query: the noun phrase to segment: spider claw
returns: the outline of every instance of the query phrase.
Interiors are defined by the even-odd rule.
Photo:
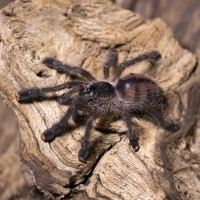
[[[89,155],[89,149],[87,149],[81,148],[79,151],[78,158],[80,162],[85,163],[86,163],[86,161]]]
[[[81,143],[81,149],[79,151],[78,157],[79,161],[84,162],[82,163],[86,163],[87,157],[88,159],[90,149],[90,145],[88,141],[82,140]]]
[[[43,132],[41,135],[41,139],[45,142],[46,142],[45,134]]]
[[[131,140],[130,138],[130,143],[134,151],[137,152],[140,148],[138,141],[134,138],[132,138]]]
[[[166,129],[172,132],[177,132],[179,130],[179,126],[178,125],[173,123],[169,123],[166,128],[168,128]]]
[[[63,131],[62,127],[58,124],[53,125],[51,128],[50,128],[46,130],[46,131],[42,133],[41,138],[44,142],[49,142],[49,143],[53,141],[57,136],[61,135]]]
[[[18,102],[20,101],[20,96],[19,92],[15,94],[15,97]]]
[[[42,96],[40,89],[36,87],[31,87],[33,88],[30,88],[26,89],[28,88],[23,89],[16,94],[15,96],[18,102],[23,103],[29,103],[33,101],[34,100],[41,100],[43,98],[43,94]]]

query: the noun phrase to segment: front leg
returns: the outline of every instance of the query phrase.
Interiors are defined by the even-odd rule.
[[[128,111],[125,111],[124,116],[125,117],[123,117],[128,129],[128,135],[129,141],[132,147],[135,151],[136,153],[140,148],[138,141],[135,137],[134,135],[132,126],[133,124],[131,120],[131,116]]]
[[[51,142],[57,137],[61,135],[66,131],[66,127],[70,117],[71,117],[71,116],[73,112],[74,107],[73,106],[69,107],[69,108],[66,113],[59,122],[55,124],[50,128],[45,131],[41,136],[41,139],[45,142]]]
[[[67,83],[69,82],[62,84],[56,86],[39,88],[37,87],[25,88],[21,90],[16,94],[16,98],[18,102],[23,103],[30,103],[34,101],[39,101],[47,99],[57,99],[57,95],[55,93],[56,91],[60,91],[61,90],[69,87],[71,83]]]
[[[63,97],[59,97],[54,93],[57,91],[59,91],[68,88],[74,88],[72,89],[72,93],[73,93],[79,90],[79,88],[83,85],[85,85],[85,82],[81,81],[71,81],[69,82],[68,82],[54,86],[39,88],[37,87],[25,88],[21,90],[15,95],[18,102],[23,103],[30,103],[34,101],[39,101],[48,99],[48,100],[52,99],[56,99],[59,98],[62,105],[63,104],[64,104],[66,100],[67,99]],[[71,92],[70,90],[69,92]]]
[[[40,89],[36,87],[31,87],[33,88],[25,88],[19,91],[15,96],[16,96],[16,100],[20,103],[30,103],[35,100],[40,101],[44,99],[45,97],[45,96],[41,91]]]
[[[48,67],[52,69],[58,70],[56,71],[59,73],[64,73],[70,75],[74,75],[72,76],[78,77],[79,74],[82,78],[83,79],[85,79],[89,81],[94,80],[96,80],[89,72],[80,67],[72,66],[71,65],[62,63],[62,62],[51,57],[48,57],[44,59],[42,63],[46,65]]]

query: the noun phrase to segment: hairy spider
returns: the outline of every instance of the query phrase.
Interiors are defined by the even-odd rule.
[[[21,103],[29,103],[35,100],[37,101],[53,99],[58,100],[60,104],[68,105],[69,107],[64,116],[56,123],[42,134],[41,137],[44,142],[50,142],[62,134],[67,130],[67,125],[71,116],[75,123],[85,123],[86,127],[84,136],[82,139],[81,146],[78,157],[81,162],[85,162],[88,157],[90,148],[89,140],[93,122],[95,119],[110,115],[118,117],[124,120],[128,129],[127,133],[130,143],[135,151],[138,151],[140,147],[133,131],[134,124],[131,120],[132,117],[144,117],[149,120],[167,130],[173,132],[178,131],[178,126],[169,119],[165,119],[164,114],[168,106],[167,99],[162,90],[149,76],[137,73],[131,73],[121,78],[120,77],[124,69],[140,62],[146,61],[154,64],[162,57],[158,51],[154,51],[148,52],[131,59],[118,64],[118,53],[116,49],[112,49],[109,54],[103,66],[105,80],[98,80],[87,71],[81,68],[65,64],[60,61],[50,57],[44,58],[43,63],[49,68],[57,70],[57,72],[66,74],[71,77],[71,81],[52,87],[36,88],[38,87],[27,88],[23,89],[17,93],[16,98]],[[61,96],[55,95],[55,91],[66,89],[67,87],[69,90]],[[112,81],[109,81],[109,70],[113,66],[113,72]]]

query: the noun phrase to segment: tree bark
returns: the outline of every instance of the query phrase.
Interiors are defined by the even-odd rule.
[[[136,14],[118,7],[109,1],[94,1],[86,0],[81,2],[58,0],[54,1],[46,0],[21,1],[17,0],[5,8],[0,15],[0,54],[1,58],[0,65],[0,94],[8,105],[12,107],[18,117],[21,135],[20,148],[21,159],[31,172],[34,178],[37,187],[52,197],[56,196],[60,198],[64,196],[74,199],[180,199],[186,198],[199,199],[199,166],[191,160],[199,154],[198,144],[199,138],[196,126],[196,116],[199,97],[199,70],[196,57],[188,51],[180,47],[169,27],[161,19],[147,20]],[[67,106],[62,106],[55,101],[35,102],[31,104],[19,104],[15,98],[15,94],[22,88],[35,86],[40,87],[55,85],[65,82],[69,78],[45,67],[41,62],[46,56],[51,56],[63,61],[86,69],[96,77],[102,79],[102,66],[110,47],[117,47],[121,61],[150,50],[160,50],[162,58],[158,65],[153,68],[146,64],[140,64],[133,68],[129,68],[126,73],[132,72],[149,73],[165,91],[170,101],[169,115],[180,124],[180,131],[173,134],[165,131],[161,128],[143,120],[137,120],[138,126],[139,141],[141,148],[136,154],[130,146],[126,135],[120,134],[127,129],[121,121],[113,122],[110,126],[116,133],[104,134],[97,129],[93,129],[91,142],[92,146],[92,152],[86,164],[80,163],[77,158],[81,139],[84,133],[84,126],[75,127],[48,145],[40,139],[40,134],[61,118],[67,109]],[[191,134],[196,134],[195,141],[189,140]],[[95,127],[104,127],[101,123],[95,122]],[[186,173],[190,178],[185,178]]]

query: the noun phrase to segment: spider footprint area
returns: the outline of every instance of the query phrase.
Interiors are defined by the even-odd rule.
[[[19,103],[32,103],[33,101],[54,100],[58,101],[60,104],[69,106],[68,109],[61,119],[42,133],[41,138],[44,142],[51,142],[57,137],[67,131],[70,118],[77,124],[85,124],[85,132],[81,142],[81,147],[78,154],[79,161],[84,162],[89,158],[91,146],[89,142],[94,121],[98,118],[105,118],[109,116],[122,119],[125,123],[127,127],[127,134],[130,144],[135,151],[138,151],[140,147],[138,141],[135,136],[134,127],[137,125],[132,122],[132,117],[143,118],[159,126],[168,131],[175,132],[180,128],[170,119],[165,116],[165,113],[168,107],[168,100],[160,86],[152,79],[146,75],[138,73],[131,73],[122,77],[122,72],[127,68],[135,65],[141,62],[148,62],[152,65],[156,65],[157,61],[161,58],[161,54],[155,50],[139,55],[129,60],[119,63],[118,58],[118,51],[115,49],[111,49],[103,65],[104,80],[98,80],[90,73],[82,68],[66,64],[51,57],[45,58],[42,63],[47,67],[55,70],[59,73],[68,75],[71,79],[70,81],[59,85],[40,88],[37,87],[25,88],[21,90],[16,94],[16,98]],[[54,92],[63,90],[68,88],[67,92],[61,95],[58,95]],[[110,68],[113,68],[112,73],[110,72]]]

